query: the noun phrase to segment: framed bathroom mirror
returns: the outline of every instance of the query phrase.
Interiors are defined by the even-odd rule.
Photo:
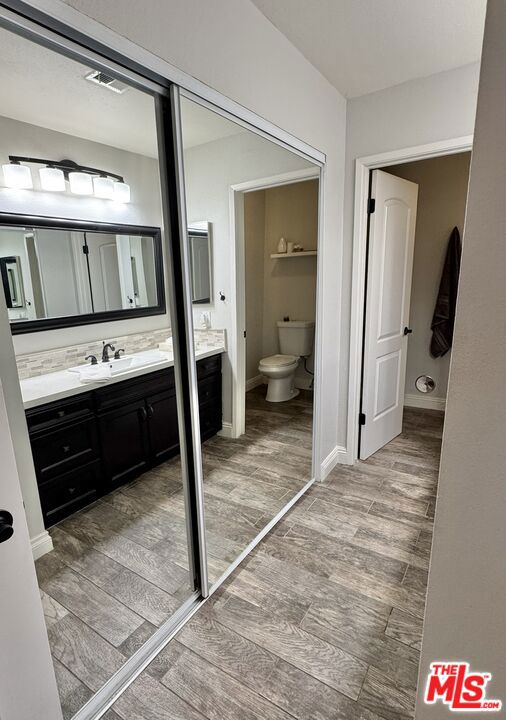
[[[190,224],[188,228],[188,234],[190,265],[192,292],[192,304],[207,304],[211,303],[212,293],[212,257],[211,234],[211,223],[203,221]]]
[[[18,334],[72,326],[161,314],[165,312],[165,296],[161,232],[159,228],[84,222],[34,217],[0,215],[0,268],[3,288],[12,332]]]

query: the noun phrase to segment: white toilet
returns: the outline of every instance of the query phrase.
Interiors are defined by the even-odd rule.
[[[300,357],[307,357],[312,353],[314,337],[314,322],[308,321],[278,321],[277,324],[280,349],[281,353],[262,359],[259,364],[259,372],[269,379],[266,400],[270,402],[283,402],[291,399],[299,395],[299,390],[294,387],[295,372],[298,366]]]

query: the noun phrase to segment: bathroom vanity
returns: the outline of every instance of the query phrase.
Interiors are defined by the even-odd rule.
[[[31,400],[25,404],[27,421],[45,526],[49,527],[67,516],[166,460],[179,454],[179,439],[174,370],[171,366],[91,388],[82,385],[72,394],[68,389],[52,402]],[[201,438],[205,441],[222,428],[221,348],[197,361]],[[29,391],[31,381],[24,381]]]

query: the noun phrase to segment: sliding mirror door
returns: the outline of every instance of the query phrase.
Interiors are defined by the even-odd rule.
[[[193,272],[193,320],[197,366],[204,479],[204,498],[209,580],[214,583],[312,479],[312,429],[314,378],[314,342],[316,311],[319,168],[300,156],[187,98],[181,98],[181,116],[189,254],[195,256],[195,227],[207,228],[210,243],[200,244],[202,259],[197,273]]]
[[[2,107],[0,119],[0,327],[1,339],[0,378],[10,413],[22,419],[12,431],[14,443],[33,459],[20,466],[22,490],[53,662],[64,718],[70,718],[119,671],[121,675],[137,651],[199,596],[199,574],[193,564],[196,518],[189,508],[191,494],[181,458],[183,411],[193,389],[180,379],[188,376],[174,333],[176,318],[180,337],[185,335],[185,311],[174,298],[171,247],[177,246],[165,221],[164,207],[176,200],[163,195],[160,167],[171,166],[159,152],[157,129],[170,153],[173,139],[157,126],[156,104],[161,102],[155,87],[145,91],[105,74],[91,62],[70,59],[1,28],[0,51]],[[195,256],[199,298],[204,301],[212,288],[206,280],[206,236],[201,233]],[[208,366],[199,364],[199,376],[208,377]]]

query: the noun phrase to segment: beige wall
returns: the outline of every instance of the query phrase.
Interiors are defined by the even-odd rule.
[[[501,698],[506,703],[506,559],[506,411],[504,378],[506,366],[506,132],[506,45],[504,38],[506,23],[506,3],[501,0],[489,0],[483,51],[475,135],[471,172],[453,353],[450,371],[447,406],[428,593],[419,687],[417,720],[442,720],[456,715],[443,705],[426,706],[421,698],[430,662],[440,659],[468,661],[477,671],[492,673],[493,677],[487,689],[489,698]],[[459,712],[459,718],[476,718],[482,714]],[[498,716],[504,713],[482,713]]]
[[[427,374],[434,378],[437,386],[430,398],[446,398],[450,353],[441,358],[433,358],[429,351],[432,334],[430,329],[449,237],[454,226],[458,227],[462,237],[464,222],[470,159],[470,152],[383,168],[388,172],[418,184],[419,188],[410,315],[410,323],[413,333],[409,338],[405,391],[406,395],[419,395],[414,383],[420,374]]]
[[[258,376],[258,363],[260,359],[279,352],[279,346],[276,322],[288,315],[291,319],[314,320],[316,313],[316,257],[304,257],[281,259],[272,259],[271,254],[276,253],[280,236],[302,246],[307,250],[316,249],[318,229],[318,180],[312,180],[245,194],[246,291],[247,309],[247,380]],[[309,384],[311,379],[300,366],[297,374],[302,384]],[[258,246],[261,242],[262,250],[261,259]],[[263,293],[261,300],[259,294],[262,289]],[[311,360],[307,366],[312,367]],[[263,277],[259,278],[260,271]]]

